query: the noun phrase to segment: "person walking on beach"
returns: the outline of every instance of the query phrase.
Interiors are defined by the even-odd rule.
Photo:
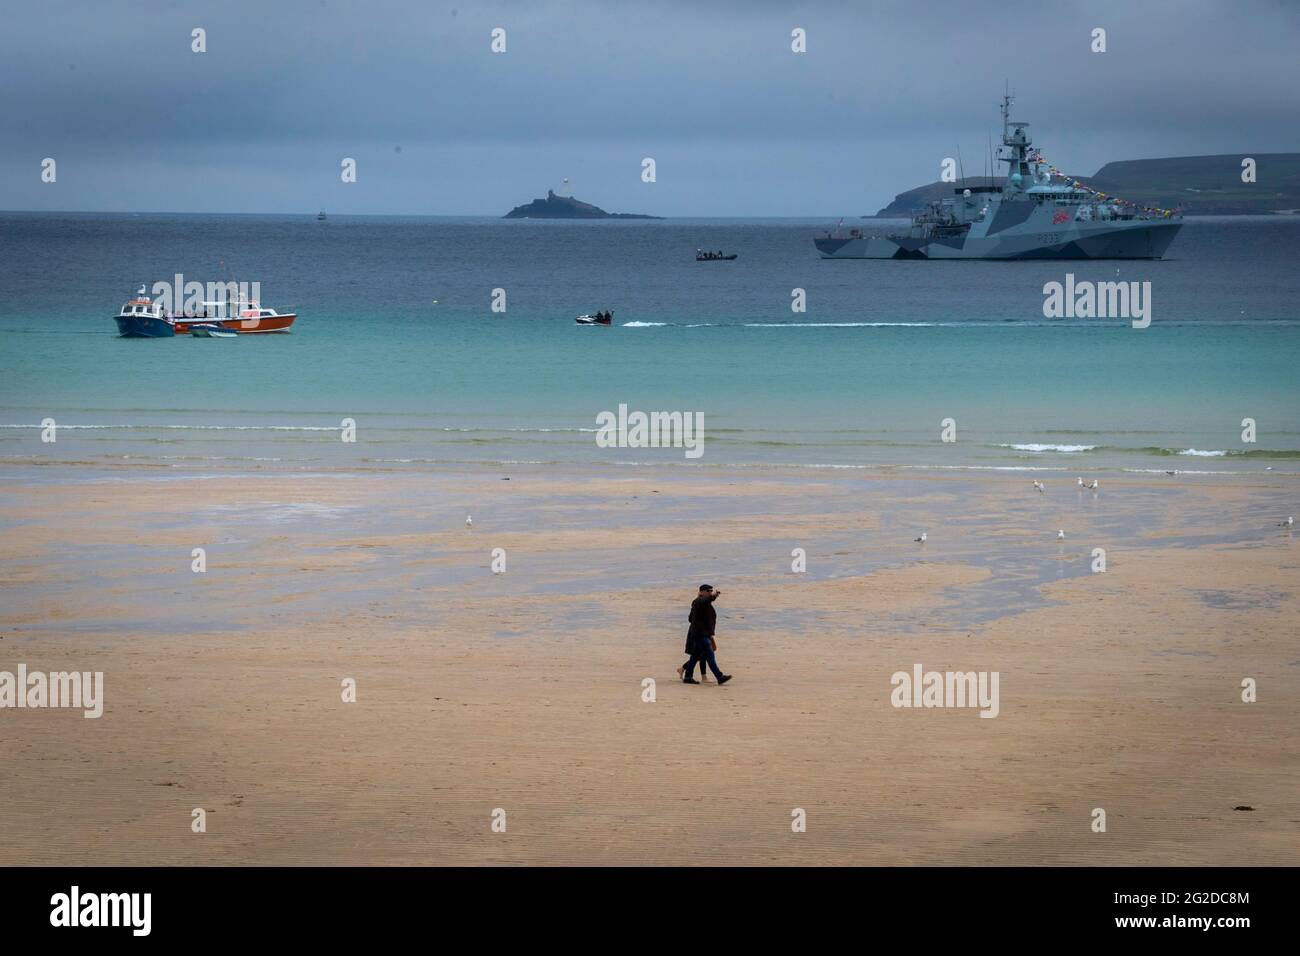
[[[712,605],[722,592],[705,583],[699,587],[699,593],[692,603],[688,619],[690,625],[684,650],[691,658],[676,671],[686,684],[699,684],[694,678],[694,668],[698,662],[702,676],[706,681],[705,665],[711,668],[719,685],[725,684],[732,676],[721,673],[715,658],[716,642],[714,637],[716,626],[716,612]]]

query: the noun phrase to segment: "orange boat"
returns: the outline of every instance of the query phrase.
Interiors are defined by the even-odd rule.
[[[188,334],[194,324],[215,325],[240,334],[287,332],[297,317],[294,313],[282,314],[273,309],[265,308],[255,301],[203,302],[203,315],[174,316],[175,334],[180,335]],[[236,317],[226,317],[233,312]]]

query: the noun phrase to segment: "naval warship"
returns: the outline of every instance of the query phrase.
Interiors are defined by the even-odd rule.
[[[1176,211],[1147,209],[1092,191],[1073,180],[1054,181],[1055,172],[1031,146],[1027,123],[1010,121],[1011,96],[1007,94],[1002,102],[1003,146],[996,159],[1009,165],[1005,184],[954,188],[955,197],[931,202],[904,234],[865,235],[861,229],[851,229],[847,236],[829,234],[814,241],[824,259],[1161,259],[1183,223]]]

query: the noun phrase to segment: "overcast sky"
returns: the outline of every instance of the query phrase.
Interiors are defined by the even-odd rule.
[[[0,30],[0,209],[378,213],[499,215],[570,178],[575,196],[612,210],[667,215],[855,215],[873,212],[903,190],[938,178],[940,162],[960,149],[967,174],[981,173],[1004,82],[1013,85],[1017,114],[1054,164],[1085,176],[1109,160],[1192,154],[1300,151],[1300,3],[1295,0],[1030,0],[1026,2],[698,0],[477,2],[458,0],[43,0],[5,5]],[[357,183],[340,182],[340,160],[357,159]],[[657,183],[641,182],[642,157],[656,159]],[[43,158],[57,160],[57,183],[40,182]],[[207,53],[191,53],[191,30],[206,29]],[[791,52],[791,30],[807,30],[807,53]],[[491,30],[505,28],[507,52],[491,53]],[[1095,26],[1106,29],[1107,52],[1090,52]]]

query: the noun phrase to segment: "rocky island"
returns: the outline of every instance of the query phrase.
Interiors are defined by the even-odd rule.
[[[502,218],[577,219],[657,219],[664,218],[649,215],[620,213],[610,213],[596,206],[575,199],[571,197],[556,196],[552,190],[548,190],[546,199],[538,198],[527,204],[517,206]]]

